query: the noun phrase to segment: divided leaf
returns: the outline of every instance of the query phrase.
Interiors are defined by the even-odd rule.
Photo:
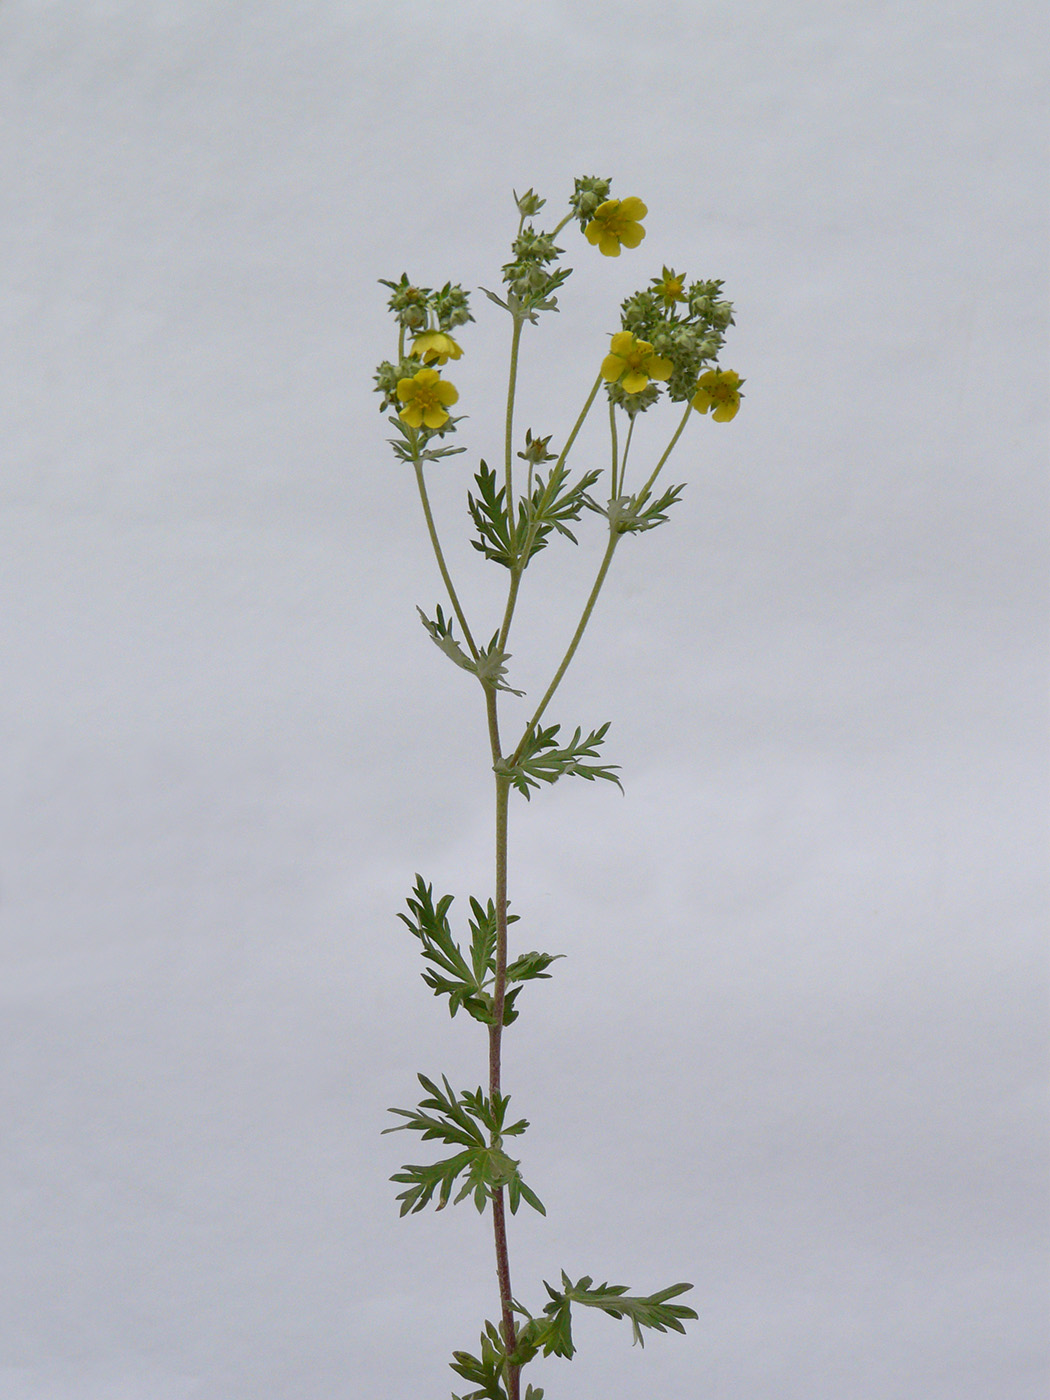
[[[436,996],[448,995],[450,1016],[454,1017],[462,1006],[475,1020],[487,1025],[495,1024],[492,988],[495,976],[496,914],[494,901],[490,899],[484,907],[474,896],[470,898],[471,916],[468,921],[471,934],[469,963],[453,934],[446,914],[454,901],[452,895],[444,895],[435,906],[432,887],[417,874],[413,894],[407,901],[411,915],[397,914],[399,918],[420,942],[423,958],[431,965],[420,975]],[[547,969],[553,961],[563,956],[531,951],[518,955],[507,967],[506,978],[508,984],[549,977]],[[504,999],[503,1025],[510,1025],[519,1014],[514,1004],[522,986],[508,986]],[[518,921],[519,916],[508,912],[507,925]]]
[[[458,1177],[465,1177],[453,1204],[472,1194],[479,1214],[496,1191],[507,1185],[513,1214],[522,1198],[542,1215],[546,1212],[539,1199],[520,1178],[518,1160],[512,1159],[501,1149],[503,1136],[523,1134],[529,1123],[523,1119],[508,1125],[504,1123],[509,1096],[486,1097],[481,1088],[456,1096],[446,1077],[442,1076],[446,1092],[421,1073],[417,1077],[429,1094],[415,1110],[393,1108],[389,1111],[409,1121],[382,1131],[386,1133],[408,1129],[420,1132],[423,1141],[436,1139],[464,1150],[431,1164],[407,1164],[389,1179],[408,1187],[396,1197],[402,1202],[400,1214],[422,1211],[438,1190],[438,1210],[445,1208]]]
[[[487,686],[521,696],[525,693],[511,688],[505,683],[506,667],[504,663],[509,659],[509,654],[497,648],[498,632],[494,634],[487,647],[480,650],[476,660],[468,657],[454,638],[452,618],[445,618],[440,605],[436,605],[435,620],[429,619],[417,605],[417,609],[424,626],[436,645],[460,667],[473,673]]]
[[[468,493],[468,509],[480,536],[470,544],[486,557],[507,567],[525,567],[533,556],[544,548],[552,531],[556,530],[576,545],[576,538],[565,522],[577,521],[588,499],[586,492],[600,478],[601,472],[593,469],[572,483],[567,482],[568,470],[564,464],[555,467],[547,478],[537,475],[531,491],[518,502],[516,523],[507,507],[505,486],[497,486],[496,474],[482,459],[480,471],[475,475],[479,496]]]
[[[668,519],[667,512],[679,499],[684,488],[683,484],[669,487],[657,500],[650,502],[651,492],[643,492],[638,497],[626,495],[611,499],[604,508],[588,496],[581,502],[584,506],[608,518],[612,529],[618,534],[641,532],[654,528]]]
[[[504,759],[494,766],[494,773],[510,777],[512,785],[530,801],[530,789],[538,789],[541,782],[552,784],[564,775],[577,775],[589,781],[599,778],[614,782],[622,790],[622,785],[614,771],[619,765],[594,764],[583,761],[595,757],[610,725],[606,722],[582,740],[579,726],[565,748],[558,748],[555,742],[561,726],[557,724],[530,732],[518,761],[512,763]]]
[[[647,1296],[629,1296],[626,1286],[614,1286],[606,1283],[596,1286],[588,1275],[573,1284],[563,1270],[561,1291],[544,1282],[551,1301],[544,1309],[546,1319],[530,1319],[530,1341],[537,1349],[542,1348],[544,1355],[556,1355],[571,1358],[575,1350],[571,1334],[571,1304],[575,1303],[598,1308],[616,1319],[627,1317],[631,1320],[634,1342],[644,1346],[643,1326],[662,1332],[673,1330],[684,1333],[683,1320],[698,1318],[693,1309],[666,1301],[692,1289],[692,1284],[679,1283]]]

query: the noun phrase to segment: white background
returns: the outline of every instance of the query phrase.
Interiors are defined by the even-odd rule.
[[[1041,4],[393,3],[346,0],[10,0],[0,8],[3,106],[0,979],[2,1056],[0,1400],[336,1400],[465,1392],[446,1364],[497,1313],[489,1228],[468,1205],[398,1221],[389,1174],[430,1150],[408,1135],[380,1138],[388,1106],[413,1104],[417,1069],[471,1088],[484,1078],[484,1032],[428,995],[414,941],[396,918],[416,869],[458,898],[490,895],[490,784],[479,695],[425,638],[413,608],[442,599],[409,474],[391,459],[370,376],[395,347],[378,277],[496,286],[516,219],[510,192],[535,185],[558,220],[575,174],[603,174],[650,206],[645,244],[613,262],[568,228],[562,313],[525,334],[520,427],[564,438],[616,327],[618,302],[668,263],[692,277],[724,277],[738,314],[722,361],[747,377],[745,406],[730,425],[694,418],[668,472],[688,490],[660,531],[625,541],[553,720],[611,727],[606,751],[627,787],[566,782],[513,809],[511,877],[520,944],[565,954],[506,1037],[504,1086],[534,1126],[521,1142],[524,1173],[549,1210],[512,1221],[514,1291],[535,1309],[561,1268],[645,1291],[691,1279],[698,1323],[632,1350],[628,1327],[594,1313],[577,1322],[578,1357],[530,1369],[549,1397],[705,1396],[723,1400],[1026,1400],[1044,1394],[1045,614],[1045,27]],[[437,511],[480,634],[495,627],[502,573],[469,549],[462,501],[480,453],[497,460],[508,319],[478,293],[456,374],[467,454],[431,471]],[[539,695],[603,545],[597,516],[586,518],[578,552],[550,547],[528,572],[511,681]],[[580,466],[605,460],[599,433],[581,441]]]

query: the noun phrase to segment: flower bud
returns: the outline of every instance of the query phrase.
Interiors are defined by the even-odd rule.
[[[540,198],[531,188],[520,197],[514,194],[515,201],[522,218],[533,217],[545,204],[547,200]]]
[[[539,465],[556,459],[556,455],[547,451],[551,439],[550,435],[543,438],[532,438],[531,429],[526,430],[525,451],[515,454],[520,458],[533,465]]]
[[[573,212],[583,225],[589,222],[600,205],[608,199],[611,181],[597,177],[580,177],[575,180],[574,192],[569,201]]]

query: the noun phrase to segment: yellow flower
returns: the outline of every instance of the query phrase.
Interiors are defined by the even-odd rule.
[[[411,355],[421,358],[425,365],[436,363],[444,366],[450,358],[454,360],[462,356],[462,349],[449,334],[437,331],[427,331],[417,336],[412,343]]]
[[[704,415],[714,406],[712,417],[715,421],[723,422],[731,420],[737,414],[742,396],[738,388],[744,381],[734,370],[711,369],[699,377],[696,394],[691,401],[692,407]]]
[[[587,239],[593,245],[597,244],[601,253],[608,256],[619,256],[621,243],[631,249],[638,247],[645,235],[645,230],[638,221],[647,215],[647,206],[638,197],[629,197],[623,200],[607,200],[598,207],[584,231]]]
[[[431,368],[422,368],[412,377],[399,380],[397,386],[397,397],[406,406],[399,411],[399,416],[406,424],[417,429],[424,425],[429,429],[435,430],[440,428],[450,419],[446,409],[458,401],[458,392],[452,384],[442,380],[438,372]]]
[[[655,295],[661,299],[668,308],[673,307],[675,303],[685,301],[684,289],[685,277],[664,266],[661,278],[652,278],[651,282]]]
[[[622,331],[612,336],[610,352],[602,362],[601,371],[603,379],[609,382],[622,381],[624,392],[632,394],[641,392],[651,379],[659,381],[669,381],[674,368],[670,361],[655,354],[652,345],[644,341],[636,339],[632,332]]]

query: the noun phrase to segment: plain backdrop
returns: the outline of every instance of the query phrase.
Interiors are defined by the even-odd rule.
[[[8,0],[1,6],[0,691],[1,1400],[369,1400],[467,1391],[446,1365],[497,1311],[489,1225],[468,1204],[399,1221],[389,1174],[441,1147],[379,1132],[416,1099],[417,1070],[472,1088],[484,1077],[484,1033],[426,991],[415,942],[396,919],[416,870],[458,899],[490,896],[490,776],[477,688],[427,641],[414,610],[443,600],[410,475],[392,459],[370,376],[395,347],[379,277],[497,286],[517,219],[510,191],[535,186],[559,220],[575,175],[602,174],[649,205],[645,243],[613,261],[567,227],[563,309],[524,336],[519,426],[563,440],[618,323],[618,303],[666,265],[724,282],[738,312],[722,362],[746,376],[744,408],[728,426],[695,417],[667,472],[687,488],[665,527],[624,542],[576,663],[550,712],[569,729],[612,721],[606,748],[626,787],[565,781],[511,813],[516,946],[565,953],[506,1036],[504,1085],[532,1127],[520,1144],[524,1173],[549,1210],[512,1220],[514,1291],[535,1310],[561,1269],[649,1291],[689,1279],[698,1322],[632,1350],[628,1326],[594,1313],[577,1321],[578,1358],[530,1368],[549,1397],[705,1396],[717,1400],[1034,1400],[1045,1393],[1046,395],[1046,16],[1040,3],[502,3],[327,0]],[[469,548],[464,496],[480,455],[498,460],[509,321],[478,292],[456,373],[466,454],[431,469],[436,514],[479,634],[496,627],[503,574]],[[541,693],[597,566],[602,522],[588,516],[573,549],[550,547],[526,574],[506,725]],[[652,454],[672,419],[652,414],[637,449]],[[580,440],[580,465],[605,462],[601,431]]]

